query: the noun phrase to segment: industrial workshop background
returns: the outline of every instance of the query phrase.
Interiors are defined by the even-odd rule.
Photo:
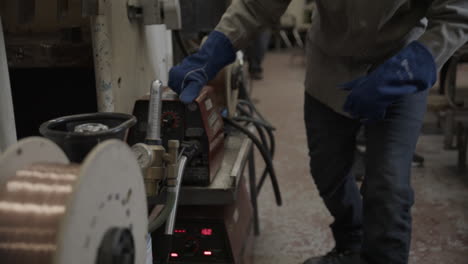
[[[333,236],[328,227],[332,220],[310,175],[303,111],[304,81],[306,73],[308,33],[317,14],[315,0],[293,0],[278,22],[259,33],[255,43],[236,52],[233,60],[208,82],[192,102],[184,103],[169,85],[169,73],[172,67],[197,54],[231,3],[231,0],[0,0],[0,264],[54,263],[61,264],[186,264],[209,263],[226,264],[301,263],[310,256],[323,254],[334,247]],[[438,81],[429,91],[426,113],[416,151],[412,155],[412,184],[417,197],[413,211],[413,234],[409,259],[411,264],[468,263],[468,179],[467,162],[468,140],[468,45],[456,51],[438,73]],[[363,129],[357,134],[352,169],[353,179],[360,187],[366,175],[366,134]]]

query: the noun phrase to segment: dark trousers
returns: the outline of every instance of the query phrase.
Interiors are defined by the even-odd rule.
[[[268,45],[270,40],[271,33],[269,29],[265,29],[257,35],[248,47],[247,46],[246,53],[247,59],[249,63],[249,73],[262,73],[263,71],[262,63],[266,53],[268,49]]]
[[[407,264],[411,237],[411,208],[414,202],[413,191],[410,183],[411,165],[413,154],[421,127],[426,107],[426,91],[406,96],[390,106],[383,121],[365,125],[366,141],[366,154],[365,177],[360,193],[351,171],[354,158],[356,136],[361,126],[360,122],[346,117],[335,112],[309,95],[305,95],[304,112],[310,159],[310,170],[321,197],[334,219],[331,227],[337,248],[346,249],[361,250],[363,259],[370,264],[386,263],[397,264]]]

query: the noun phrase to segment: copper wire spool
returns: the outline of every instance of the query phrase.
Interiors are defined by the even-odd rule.
[[[105,234],[112,228],[124,228],[131,231],[135,246],[135,263],[144,263],[146,249],[145,238],[147,222],[146,215],[146,202],[142,178],[138,165],[131,152],[125,144],[114,140],[102,144],[92,151],[81,165],[69,163],[67,158],[59,148],[49,141],[41,138],[30,138],[7,150],[0,158],[0,259],[2,264],[40,263],[38,264],[60,263],[95,264]]]
[[[70,165],[47,163],[33,164],[15,172],[15,175],[9,178],[4,185],[0,187],[0,254],[4,263],[52,263],[56,251],[57,235],[66,207],[66,203],[72,191],[78,177],[79,165]]]

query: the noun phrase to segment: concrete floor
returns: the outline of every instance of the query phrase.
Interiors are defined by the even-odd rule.
[[[265,80],[254,82],[253,98],[258,100],[258,107],[264,114],[278,129],[276,133],[278,146],[275,164],[282,190],[284,204],[281,208],[276,206],[270,183],[266,183],[260,195],[261,234],[255,241],[255,264],[298,264],[310,256],[325,253],[334,246],[328,226],[332,220],[321,200],[309,174],[305,130],[303,122],[303,94],[304,66],[300,58],[291,59],[290,53],[269,53],[264,63]],[[426,157],[425,168],[413,168],[413,184],[416,194],[416,203],[413,210],[414,219],[413,224],[414,228],[410,263],[415,264],[464,264],[468,263],[468,175],[461,176],[455,173],[456,153],[442,150],[442,136],[422,135],[418,145],[418,152]],[[258,158],[258,170],[263,169]]]

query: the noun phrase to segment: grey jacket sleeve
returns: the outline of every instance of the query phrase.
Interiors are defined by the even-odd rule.
[[[246,46],[248,42],[261,28],[277,23],[287,8],[291,0],[233,0],[230,6],[215,29],[225,34],[231,41],[237,50]]]
[[[427,46],[433,55],[438,69],[440,69],[443,65],[457,49],[464,45],[468,40],[468,0],[433,0],[427,12],[428,26],[426,32],[420,37],[419,41]]]

